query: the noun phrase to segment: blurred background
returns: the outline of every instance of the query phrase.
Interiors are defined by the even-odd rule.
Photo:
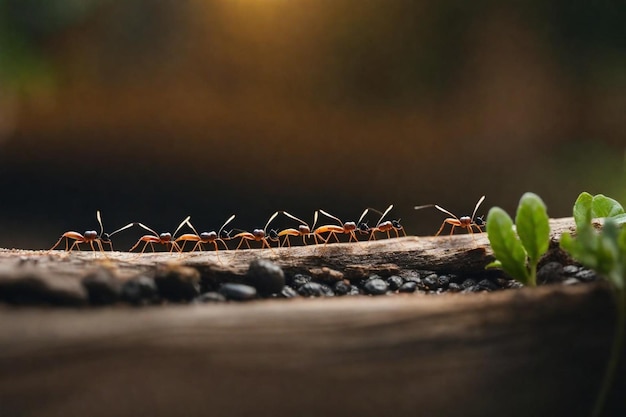
[[[366,0],[0,0],[0,247],[49,248],[64,231],[96,229],[95,211],[101,209],[107,231],[138,220],[160,231],[173,230],[187,214],[199,230],[215,230],[232,213],[238,214],[231,226],[246,229],[261,227],[274,211],[284,209],[310,222],[314,209],[323,208],[346,220],[355,220],[366,206],[382,210],[393,202],[391,217],[400,218],[410,234],[433,234],[446,216],[432,209],[415,211],[412,206],[436,202],[460,216],[470,214],[481,194],[487,196],[479,215],[495,204],[513,213],[522,192],[533,191],[543,196],[552,217],[568,216],[579,192],[604,193],[626,203],[626,1],[582,2],[567,0],[517,2],[445,0],[400,1]],[[136,229],[119,236],[122,249],[143,233]]]

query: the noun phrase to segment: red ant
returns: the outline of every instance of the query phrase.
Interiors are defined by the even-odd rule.
[[[271,222],[279,213],[278,211],[271,216],[263,229],[254,229],[252,233],[244,231],[237,234],[232,239],[241,238],[236,250],[240,248],[244,241],[245,241],[248,249],[250,249],[249,241],[258,241],[262,242],[262,248],[265,248],[266,246],[271,249],[271,247],[267,240],[277,240],[277,233],[271,230],[269,236],[266,232],[267,228]]]
[[[290,214],[285,211],[278,212],[281,213],[288,217],[301,223],[298,227],[298,229],[291,228],[282,230],[277,233],[278,238],[285,236],[282,245],[283,247],[287,243],[289,247],[291,247],[289,239],[290,236],[302,236],[303,244],[307,245],[305,238],[312,235],[317,245],[319,243],[318,238],[318,234],[311,232],[315,227],[318,217],[318,213],[319,212],[315,211],[314,216],[314,221],[312,227],[302,220]]]
[[[73,231],[69,231],[63,234],[55,244],[49,251],[54,250],[65,237],[66,241],[66,245],[65,250],[71,252],[75,247],[80,250],[79,243],[89,243],[93,252],[95,252],[94,241],[97,245],[100,252],[104,252],[102,243],[107,243],[110,245],[111,251],[113,250],[112,243],[109,237],[116,233],[132,226],[132,223],[121,228],[110,234],[104,234],[100,211],[98,210],[96,214],[96,217],[101,229],[99,234],[95,231],[91,230],[87,231],[82,234]],[[73,239],[74,241],[68,250],[68,245],[69,239]]]
[[[313,233],[315,235],[319,235],[327,232],[329,233],[326,239],[323,241],[327,244],[332,235],[338,243],[339,241],[337,234],[350,234],[349,243],[354,239],[355,242],[358,242],[355,232],[357,229],[357,224],[361,224],[361,221],[368,211],[368,209],[365,210],[357,222],[343,222],[338,218],[320,209],[319,212],[328,217],[338,221],[340,225],[327,225],[321,226],[314,230]]]
[[[393,219],[393,220],[382,221],[385,216],[390,212],[394,205],[390,205],[383,213],[375,209],[367,209],[373,211],[381,215],[380,219],[375,227],[366,229],[364,227],[360,227],[360,230],[371,232],[370,239],[375,239],[375,232],[386,232],[389,239],[391,230],[395,231],[397,237],[399,237],[399,231],[402,231],[403,235],[406,236],[404,229],[400,224],[400,220]]]
[[[446,218],[443,222],[440,228],[435,236],[438,236],[443,230],[446,224],[450,224],[452,226],[450,234],[451,236],[453,234],[455,227],[459,227],[467,229],[469,234],[473,234],[473,230],[472,227],[476,227],[479,233],[483,232],[481,228],[484,224],[484,221],[482,217],[477,218],[480,224],[474,220],[475,215],[479,207],[484,200],[486,196],[482,196],[478,201],[473,212],[471,217],[467,216],[463,216],[459,218],[453,214],[449,211],[437,205],[433,206],[443,212],[453,217],[450,218]]]
[[[188,222],[191,216],[188,216],[177,228],[173,235],[168,232],[166,232],[159,234],[152,229],[138,222],[133,224],[135,224],[139,226],[152,233],[152,235],[145,235],[140,238],[137,242],[128,252],[132,252],[141,242],[145,242],[145,243],[140,253],[144,252],[149,243],[154,253],[154,243],[166,245],[172,245],[170,251],[171,253],[175,247],[178,252],[180,252],[180,248],[176,242],[172,238],[184,224]]]
[[[182,252],[187,241],[197,242],[191,251],[192,253],[198,248],[202,249],[202,244],[206,244],[213,243],[217,255],[218,249],[217,242],[221,242],[228,251],[228,247],[222,237],[221,238],[224,227],[234,219],[235,215],[233,214],[222,226],[217,233],[215,231],[198,233],[188,219],[186,223],[193,230],[195,234],[184,234],[174,240],[176,242],[183,241],[180,251]]]

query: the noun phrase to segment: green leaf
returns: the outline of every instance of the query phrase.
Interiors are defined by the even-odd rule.
[[[598,194],[592,197],[591,211],[592,217],[595,218],[613,217],[624,213],[624,209],[619,202],[611,198],[605,196],[601,194]]]
[[[484,267],[487,269],[500,269],[502,268],[502,264],[500,261],[496,260],[493,261]]]
[[[533,193],[525,193],[520,200],[516,216],[516,221],[517,233],[528,255],[531,264],[536,264],[542,255],[548,250],[550,229],[546,206],[539,196]]]
[[[494,207],[489,210],[487,221],[487,229],[488,237],[496,258],[501,264],[504,271],[514,278],[525,284],[529,284],[529,272],[526,266],[526,254],[521,243],[514,232],[512,220],[505,211],[498,207]]]
[[[591,223],[591,211],[593,196],[586,192],[582,192],[578,197],[574,205],[573,212],[573,216],[578,230],[586,224]]]
[[[610,218],[619,226],[623,226],[622,225],[626,224],[626,214],[622,214],[618,215]]]

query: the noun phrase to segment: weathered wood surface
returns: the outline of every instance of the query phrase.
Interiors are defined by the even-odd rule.
[[[158,264],[177,263],[198,268],[205,279],[219,279],[245,276],[249,264],[253,259],[262,258],[269,259],[280,265],[289,274],[300,272],[318,274],[320,268],[325,267],[341,271],[349,278],[360,278],[372,273],[391,274],[401,270],[425,270],[468,274],[484,272],[485,265],[494,259],[485,233],[466,234],[461,233],[453,236],[404,237],[366,242],[303,246],[284,248],[220,251],[217,255],[214,251],[177,254],[164,252],[137,254],[122,252],[91,253],[87,251],[67,253],[63,251],[34,251],[0,250],[0,278],[3,272],[10,275],[10,270],[20,267],[29,271],[44,271],[47,275],[65,276],[83,276],[86,269],[103,266],[113,269],[122,279],[153,268]],[[563,231],[574,231],[573,218],[551,219],[551,234],[553,239],[558,239]]]
[[[587,416],[596,396],[614,329],[614,306],[608,288],[600,284],[567,287],[559,286],[475,294],[448,294],[440,296],[398,295],[390,297],[260,301],[246,304],[174,305],[146,308],[56,309],[0,307],[0,416],[167,416],[171,415],[260,416],[384,416],[476,416],[495,415],[518,416],[540,415]],[[86,252],[76,254],[0,251],[0,272],[39,268],[59,277],[80,276],[88,269],[102,264],[115,269],[122,278],[167,262],[180,262],[202,269],[204,274],[244,274],[250,260],[260,256],[271,258],[289,271],[326,266],[358,274],[364,265],[386,271],[393,268],[453,271],[456,265],[480,272],[491,255],[485,235],[413,238],[285,249],[220,252],[219,262],[214,253],[184,255],[107,253],[106,257]],[[626,368],[622,360],[620,381],[611,396],[611,415],[626,415],[624,397]],[[553,237],[574,227],[570,218],[552,221]]]
[[[484,294],[283,301],[261,301],[243,305],[199,305],[131,309],[49,310],[1,308],[0,314],[0,412],[1,416],[205,416],[340,416],[349,415],[372,416],[464,416],[588,416],[598,388],[613,331],[614,313],[611,296],[603,285],[583,285],[572,287],[552,286]],[[622,415],[624,396],[614,392],[611,415]]]

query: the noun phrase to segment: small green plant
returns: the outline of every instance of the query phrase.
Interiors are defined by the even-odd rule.
[[[486,267],[491,268],[501,268],[508,274],[525,285],[536,286],[537,265],[540,259],[547,251],[549,244],[549,223],[546,206],[539,196],[530,192],[524,194],[520,200],[516,215],[516,228],[513,227],[512,218],[502,209],[496,206],[490,209],[487,219],[487,231],[489,240],[496,259]]]
[[[593,196],[585,192],[580,194],[574,205],[573,213],[577,227],[575,238],[567,232],[562,235],[560,245],[565,250],[576,260],[586,267],[591,268],[610,282],[614,290],[617,309],[616,331],[606,372],[593,412],[592,416],[600,416],[616,371],[624,341],[626,321],[626,228],[619,229],[626,221],[626,215],[623,208],[617,201],[600,194]],[[597,232],[592,225],[592,218],[605,217],[602,231]]]

